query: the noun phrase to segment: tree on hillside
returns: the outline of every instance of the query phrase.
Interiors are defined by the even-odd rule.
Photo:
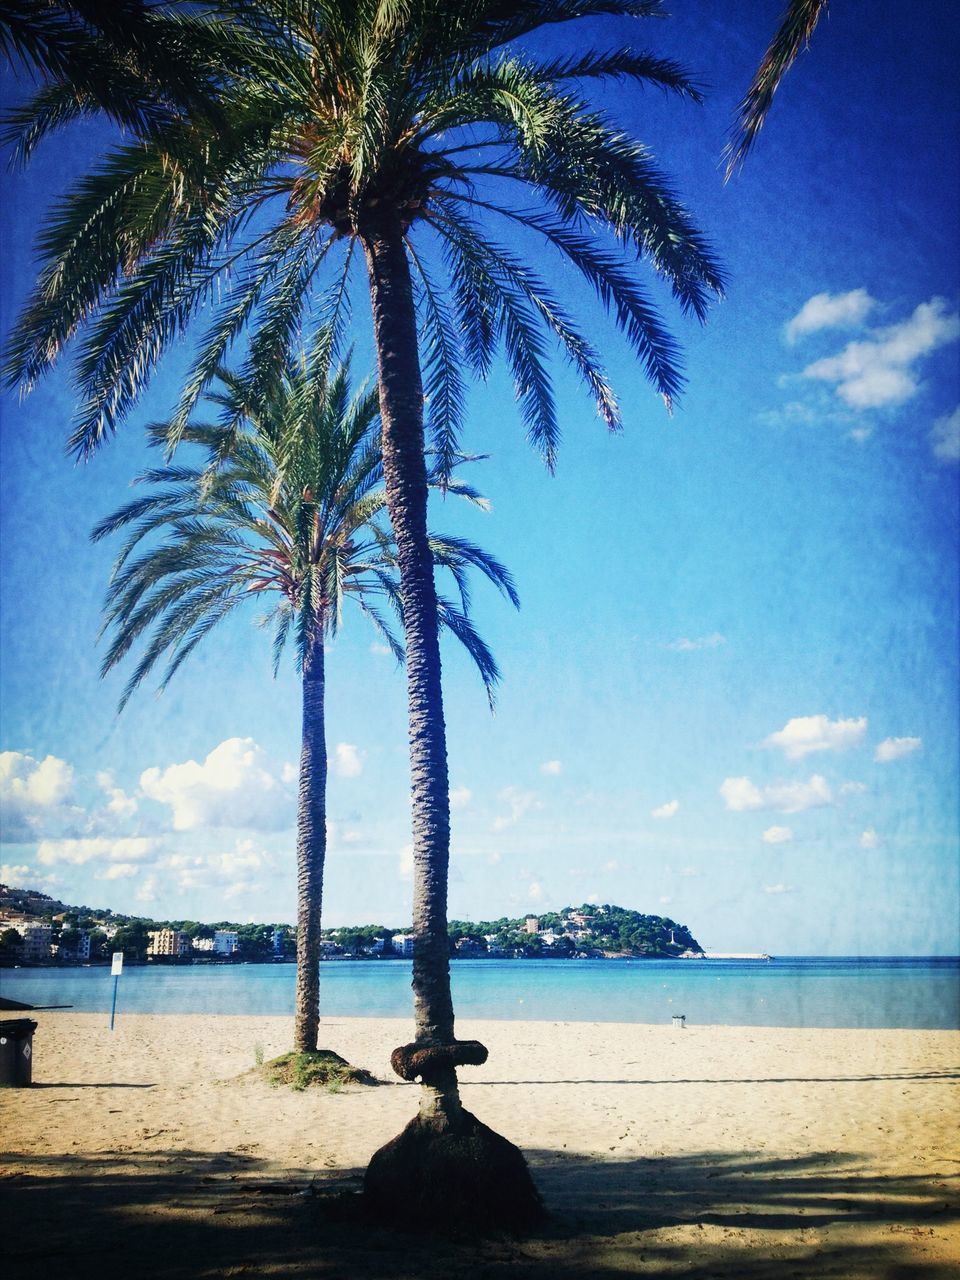
[[[538,1214],[539,1202],[518,1152],[461,1108],[455,1066],[486,1059],[484,1046],[455,1039],[446,925],[450,823],[436,595],[427,524],[424,397],[435,447],[446,465],[455,457],[464,408],[464,369],[486,376],[499,347],[504,347],[529,437],[552,468],[560,436],[546,355],[555,342],[583,380],[607,426],[619,426],[619,409],[594,345],[527,257],[536,245],[581,276],[626,336],[645,374],[669,406],[682,385],[678,351],[637,275],[639,257],[669,282],[682,309],[701,318],[723,282],[710,250],[648,150],[592,108],[580,86],[595,80],[629,80],[697,99],[698,92],[678,65],[626,46],[590,48],[585,34],[571,28],[571,53],[556,57],[532,52],[532,40],[551,24],[607,15],[640,18],[660,13],[659,0],[271,0],[220,0],[197,47],[222,50],[216,103],[225,125],[205,111],[180,113],[169,126],[155,121],[109,155],[58,207],[42,235],[40,285],[13,335],[8,377],[30,386],[77,335],[80,410],[72,446],[85,456],[120,422],[162,353],[202,305],[211,316],[173,425],[185,431],[195,402],[243,328],[260,357],[283,361],[291,332],[309,302],[335,331],[348,314],[351,268],[365,268],[377,354],[387,504],[397,546],[407,661],[414,845],[414,1041],[393,1054],[397,1073],[422,1080],[420,1116],[371,1163],[364,1186],[381,1213],[408,1222],[456,1218],[522,1221]],[[28,108],[20,117],[26,135],[34,125]]]
[[[317,1052],[322,891],[326,846],[325,644],[338,632],[345,602],[355,601],[402,661],[403,650],[392,629],[392,614],[403,611],[396,582],[396,550],[381,521],[385,505],[375,391],[364,391],[352,400],[345,365],[328,377],[323,341],[314,357],[291,362],[275,381],[220,370],[218,388],[208,399],[221,420],[191,423],[183,439],[204,451],[199,466],[167,465],[139,477],[148,491],[103,520],[92,533],[95,540],[127,530],[108,593],[104,627],[113,637],[102,668],[105,674],[141,643],[144,652],[131,673],[120,706],[162,659],[168,660],[162,689],[197,645],[236,608],[248,602],[273,602],[264,622],[272,629],[275,672],[289,636],[295,632],[302,693],[302,727],[297,824],[297,974],[294,1043],[297,1052]],[[469,650],[490,695],[499,676],[495,661],[469,620],[466,574],[476,568],[517,605],[511,578],[499,562],[471,543],[454,537],[431,537],[433,560],[451,573],[460,590],[458,601],[438,599],[438,621]],[[242,926],[239,953],[248,960],[273,954],[272,929]],[[450,488],[467,499],[480,500],[472,487],[454,480]],[[167,423],[153,428],[156,442],[167,442]]]

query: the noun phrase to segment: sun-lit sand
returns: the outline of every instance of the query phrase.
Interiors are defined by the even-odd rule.
[[[321,1042],[377,1074],[383,1085],[335,1093],[270,1087],[252,1071],[258,1045],[267,1058],[290,1048],[291,1021],[285,1018],[121,1015],[112,1034],[105,1014],[38,1013],[33,1088],[0,1092],[4,1157],[0,1188],[8,1216],[1,1239],[15,1275],[56,1275],[58,1280],[108,1274],[187,1276],[450,1277],[469,1267],[471,1275],[718,1277],[840,1277],[897,1280],[954,1276],[960,1261],[958,1217],[960,1034],[951,1032],[819,1030],[460,1021],[457,1033],[482,1039],[491,1050],[488,1064],[462,1071],[465,1105],[524,1149],[552,1217],[533,1237],[488,1240],[424,1239],[374,1229],[332,1216],[326,1192],[353,1188],[370,1155],[416,1112],[418,1089],[391,1076],[388,1053],[410,1037],[410,1023],[375,1019],[327,1020]]]

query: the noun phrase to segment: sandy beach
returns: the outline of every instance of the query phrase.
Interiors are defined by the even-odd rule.
[[[411,1033],[406,1020],[325,1020],[321,1042],[376,1074],[382,1085],[334,1092],[271,1087],[253,1071],[258,1045],[267,1059],[290,1048],[291,1020],[284,1018],[125,1015],[111,1034],[104,1014],[37,1013],[33,1088],[0,1092],[3,1140],[3,1248],[14,1276],[55,1274],[62,1280],[114,1272],[173,1277],[281,1276],[435,1278],[468,1270],[472,1276],[733,1278],[820,1277],[935,1280],[955,1274],[960,1261],[958,1214],[960,1035],[954,1032],[643,1026],[601,1023],[459,1022],[457,1032],[488,1044],[489,1063],[462,1071],[464,1104],[524,1150],[551,1216],[545,1228],[523,1239],[424,1239],[346,1222],[331,1212],[334,1193],[355,1188],[371,1154],[415,1113],[418,1089],[391,1076],[388,1053]]]

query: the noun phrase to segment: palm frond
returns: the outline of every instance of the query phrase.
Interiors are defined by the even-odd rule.
[[[827,8],[827,0],[790,0],[789,5],[745,95],[738,105],[736,119],[722,157],[725,162],[724,180],[728,181],[744,161],[759,135],[781,82],[802,50],[807,47],[820,18]]]

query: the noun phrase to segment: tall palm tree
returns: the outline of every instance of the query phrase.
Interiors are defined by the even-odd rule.
[[[441,467],[448,468],[457,451],[465,398],[464,369],[486,375],[501,345],[513,372],[522,416],[532,441],[552,468],[560,436],[546,354],[554,342],[578,372],[609,428],[619,426],[618,406],[596,349],[525,252],[535,246],[574,269],[625,335],[642,369],[669,407],[683,384],[678,349],[638,276],[638,259],[667,280],[683,312],[703,318],[722,272],[649,150],[594,109],[583,85],[610,78],[649,84],[695,101],[698,89],[676,63],[601,39],[572,26],[584,18],[639,18],[661,11],[659,0],[220,0],[212,5],[203,48],[220,43],[219,122],[209,112],[186,112],[118,147],[56,209],[39,242],[44,267],[33,298],[13,336],[7,377],[31,386],[76,334],[81,405],[71,446],[88,455],[120,421],[165,349],[204,305],[211,316],[173,424],[174,435],[185,428],[195,403],[240,331],[247,331],[256,367],[283,359],[292,329],[309,305],[334,334],[347,321],[352,268],[364,268],[373,317],[388,511],[397,542],[407,665],[414,846],[414,1042],[393,1054],[397,1071],[423,1087],[419,1119],[371,1165],[366,1185],[372,1199],[400,1214],[432,1216],[443,1198],[448,1213],[493,1217],[537,1211],[532,1185],[512,1188],[496,1162],[476,1154],[494,1137],[460,1107],[456,1065],[486,1055],[477,1044],[456,1041],[446,931],[450,823],[437,609],[427,524],[424,402]],[[555,24],[570,24],[572,53],[537,54],[532,43]],[[411,1153],[449,1148],[460,1174],[455,1179]],[[26,138],[35,124],[28,108],[16,122]]]
[[[393,543],[379,522],[385,506],[376,390],[350,397],[345,365],[328,378],[323,368],[307,361],[293,364],[264,391],[221,369],[218,388],[207,396],[221,420],[190,423],[183,437],[206,454],[202,466],[167,465],[138,477],[148,491],[108,516],[92,531],[95,542],[124,529],[128,535],[115,564],[105,607],[104,630],[113,634],[102,668],[105,675],[140,644],[144,650],[124,689],[120,707],[163,658],[168,661],[161,688],[213,628],[243,603],[272,599],[272,608],[261,621],[272,628],[275,675],[288,637],[295,632],[302,693],[302,727],[297,820],[297,974],[293,1048],[299,1052],[317,1053],[322,892],[326,845],[325,642],[338,632],[344,603],[353,599],[401,661],[405,655],[393,631],[393,615],[402,616]],[[517,606],[511,577],[496,559],[463,538],[430,536],[435,563],[453,573],[458,600],[438,599],[438,623],[461,641],[476,664],[491,699],[499,674],[494,658],[469,619],[467,572],[477,568]],[[471,486],[455,480],[451,489],[472,501],[483,502]],[[167,423],[151,429],[158,444],[167,442]]]

